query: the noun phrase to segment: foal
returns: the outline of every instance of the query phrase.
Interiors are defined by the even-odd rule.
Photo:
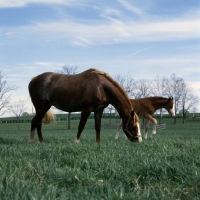
[[[155,111],[158,109],[164,108],[167,110],[171,117],[175,117],[175,112],[173,98],[157,97],[149,97],[145,98],[131,99],[131,103],[137,114],[145,119],[145,125],[144,138],[147,139],[147,135],[149,127],[149,122],[151,121],[153,124],[153,128],[152,133],[150,137],[151,138],[156,135],[156,132],[157,120],[151,116],[155,113]],[[122,125],[121,122],[118,128],[115,138],[116,139],[118,139],[120,130]]]

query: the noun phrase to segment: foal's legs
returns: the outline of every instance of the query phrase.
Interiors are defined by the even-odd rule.
[[[144,115],[145,121],[145,131],[144,138],[147,139],[147,135],[149,127],[149,122],[150,120],[153,124],[153,128],[152,133],[150,137],[151,138],[156,135],[156,132],[157,120],[150,115],[146,115],[145,117]]]
[[[144,130],[144,138],[147,139],[147,137],[149,126],[149,121],[146,117],[144,120],[145,124],[144,122],[145,125]]]
[[[95,123],[96,137],[96,142],[99,143],[100,143],[100,134],[101,124],[101,120],[103,112],[103,109],[99,110],[95,112],[94,111]]]
[[[118,139],[120,130],[122,127],[122,119],[118,127],[116,134],[115,139]]]
[[[91,112],[91,111],[89,108],[88,110],[82,111],[81,116],[80,122],[79,123],[77,136],[75,140],[76,144],[77,143],[80,141],[80,137],[86,123],[89,116]]]
[[[155,118],[151,117],[150,120],[153,124],[153,128],[152,133],[150,137],[152,139],[156,134],[157,120]]]

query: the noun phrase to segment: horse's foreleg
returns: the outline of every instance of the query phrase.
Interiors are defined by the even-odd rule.
[[[103,112],[103,110],[103,109],[96,112],[94,112],[95,122],[96,137],[96,142],[99,143],[100,143],[100,134],[101,124],[101,120]]]
[[[37,127],[37,131],[40,143],[41,142],[43,142],[42,131],[41,133],[42,123],[39,123]]]
[[[147,137],[149,126],[149,120],[147,119],[145,119],[145,123],[144,132],[144,139],[147,139]]]
[[[115,139],[118,139],[120,131],[122,127],[122,119],[118,127],[116,134]]]
[[[80,140],[80,137],[82,132],[84,128],[88,118],[91,112],[90,110],[86,111],[82,111],[81,116],[80,122],[79,123],[77,137],[76,136],[75,141],[77,144]]]

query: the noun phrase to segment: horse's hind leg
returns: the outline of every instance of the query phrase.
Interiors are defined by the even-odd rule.
[[[87,111],[82,111],[81,116],[80,122],[79,123],[77,136],[75,140],[76,144],[77,143],[80,141],[80,137],[82,132],[84,128],[88,118],[91,112],[90,110],[85,110]]]
[[[31,122],[31,133],[30,134],[29,141],[27,142],[32,143],[34,142],[34,135],[36,126],[35,125],[35,120],[36,116],[35,115]]]
[[[30,143],[34,142],[34,135],[35,129],[37,129],[38,137],[39,137],[39,141],[42,142],[43,140],[41,129],[42,127],[42,120],[45,115],[45,113],[49,110],[50,106],[45,105],[44,107],[40,108],[36,108],[36,114],[34,118],[32,119],[31,124],[31,131],[30,135],[29,142]]]
[[[42,132],[41,134],[42,120],[43,119],[45,112],[43,115],[43,111],[38,109],[36,110],[36,114],[34,118],[32,119],[31,124],[31,132],[29,140],[29,144],[30,143],[34,142],[34,137],[35,129],[37,129],[38,137],[39,137],[39,141],[41,142],[43,141]]]

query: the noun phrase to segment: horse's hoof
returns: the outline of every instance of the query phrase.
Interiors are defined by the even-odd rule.
[[[74,141],[75,143],[79,143],[80,141],[79,139],[78,141],[76,137]]]

